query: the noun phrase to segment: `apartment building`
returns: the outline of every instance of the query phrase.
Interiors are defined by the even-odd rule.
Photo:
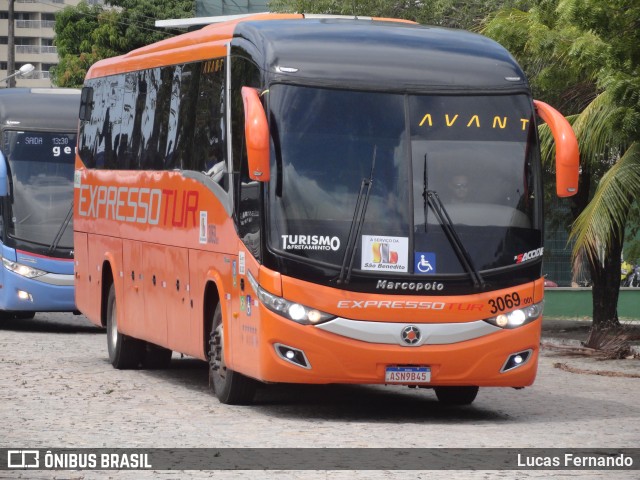
[[[74,6],[78,4],[80,0],[14,0],[14,6],[15,66],[16,70],[28,63],[34,65],[35,69],[28,77],[16,77],[16,87],[47,87],[51,86],[49,71],[59,61],[56,47],[53,45],[55,16],[57,12],[70,5]],[[0,80],[12,73],[7,71],[8,53],[8,12],[10,0],[0,0]],[[0,88],[4,88],[7,83],[1,82]]]

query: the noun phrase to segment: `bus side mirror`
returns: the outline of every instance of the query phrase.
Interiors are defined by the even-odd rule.
[[[263,182],[267,182],[270,177],[269,155],[270,151],[269,134],[269,129],[265,111],[261,103],[256,89],[249,87],[242,87],[241,92],[244,106],[245,122],[245,133],[249,172],[249,177],[253,180]]]
[[[578,191],[579,171],[579,152],[578,143],[573,130],[570,124],[562,114],[547,104],[538,100],[534,100],[534,104],[538,114],[548,125],[553,136],[555,144],[556,162],[556,192],[559,197],[567,197],[575,195]]]
[[[0,151],[0,197],[4,197],[8,195],[8,189],[7,184],[8,180],[7,175],[8,177],[7,164],[4,155]]]
[[[93,87],[83,87],[81,93],[80,105],[79,116],[79,120],[83,121],[87,121],[91,119],[91,112],[93,105]]]

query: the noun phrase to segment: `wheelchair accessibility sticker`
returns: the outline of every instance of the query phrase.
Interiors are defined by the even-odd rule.
[[[414,252],[414,270],[415,274],[436,274],[436,254],[432,252]]]

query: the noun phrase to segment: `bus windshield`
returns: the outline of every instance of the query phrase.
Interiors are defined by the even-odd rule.
[[[57,243],[58,247],[68,250],[73,248],[73,224],[64,224],[72,205],[76,134],[38,131],[16,131],[8,130],[3,133],[4,151],[9,163],[11,191],[11,201],[8,234],[16,240],[44,247],[51,247],[60,231],[61,237]]]
[[[517,264],[524,254],[537,250],[543,245],[540,218],[541,198],[535,129],[531,101],[527,95],[414,95],[345,91],[285,85],[272,85],[268,93],[273,144],[271,177],[268,187],[268,243],[272,252],[308,261],[341,266],[363,179],[373,179],[353,262],[353,271],[428,275],[470,273],[461,257],[460,246],[479,272]],[[442,222],[450,224],[459,240],[454,242]],[[441,206],[444,216],[436,214],[429,196]]]

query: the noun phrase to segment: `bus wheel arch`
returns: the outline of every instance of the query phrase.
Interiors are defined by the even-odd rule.
[[[257,381],[232,370],[226,366],[224,358],[225,353],[224,332],[221,304],[218,301],[212,318],[209,339],[209,350],[208,354],[209,362],[209,383],[212,390],[221,403],[235,405],[244,405],[252,403],[257,387]]]
[[[107,317],[108,301],[111,285],[115,288],[114,279],[111,263],[106,259],[101,266],[101,276],[100,301],[101,323],[103,327],[107,327]]]
[[[209,359],[209,342],[215,310],[220,302],[220,293],[217,284],[213,281],[208,281],[205,287],[203,302],[203,323],[204,321],[203,329],[202,346],[205,357],[203,357]]]
[[[102,263],[101,290],[101,323],[106,327],[107,333],[107,347],[109,360],[113,367],[119,369],[127,369],[138,368],[144,357],[145,349],[145,342],[120,333],[118,329],[118,314],[116,288],[111,264],[107,259]]]

